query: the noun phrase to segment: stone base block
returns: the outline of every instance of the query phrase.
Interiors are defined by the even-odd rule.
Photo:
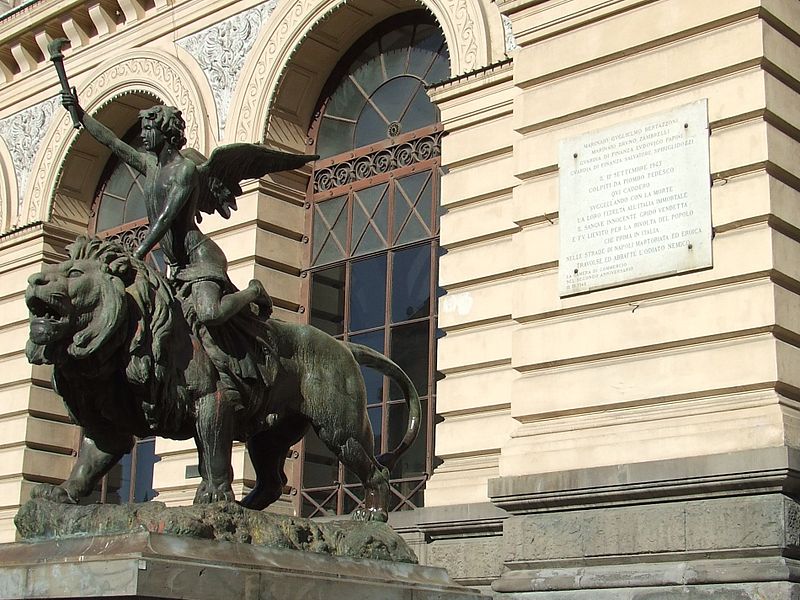
[[[503,600],[798,600],[800,596],[800,586],[796,584],[782,583],[767,583],[763,584],[740,584],[689,586],[678,586],[667,588],[646,588],[603,590],[557,591],[513,594],[500,596]]]
[[[798,490],[800,456],[794,449],[776,448],[715,456],[600,468],[557,474],[499,479],[490,482],[493,499],[511,513],[503,522],[503,574],[491,584],[497,599],[524,600],[800,600],[800,504]]]
[[[225,598],[248,600],[328,600],[335,597],[355,600],[480,600],[480,592],[456,585],[443,569],[387,561],[343,558],[292,550],[267,548],[231,542],[202,540],[154,533],[143,532],[124,536],[100,536],[0,545],[0,599],[32,599],[105,597],[135,599],[159,599],[214,600]]]

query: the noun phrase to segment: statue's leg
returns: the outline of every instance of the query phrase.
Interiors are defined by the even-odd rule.
[[[261,283],[257,280],[252,280],[246,289],[237,292],[223,295],[219,284],[212,281],[203,281],[192,284],[192,297],[196,313],[200,321],[205,324],[215,326],[225,322],[251,303],[257,303],[261,307],[268,304],[270,314],[272,305]]]
[[[279,420],[272,429],[254,434],[247,442],[247,449],[256,474],[256,484],[252,491],[240,502],[243,506],[256,510],[262,510],[280,498],[284,485],[288,482],[284,470],[284,465],[289,448],[301,438],[307,426]]]
[[[354,511],[353,518],[357,520],[375,520],[384,522],[388,520],[389,480],[389,471],[375,460],[372,449],[373,445],[371,437],[367,440],[352,436],[346,438],[343,443],[337,443],[333,440],[340,436],[330,433],[326,428],[321,428],[316,431],[318,436],[347,468],[355,474],[363,484],[365,490],[364,507]]]
[[[195,504],[235,500],[231,485],[233,477],[231,462],[231,456],[233,439],[234,411],[232,404],[226,398],[224,392],[218,392],[204,396],[197,401],[195,438],[197,444],[199,460],[199,469],[203,480],[196,493],[194,500]]]
[[[77,460],[68,479],[60,485],[41,484],[32,490],[31,496],[45,498],[56,502],[69,503],[76,503],[79,498],[89,495],[103,476],[127,453],[132,449],[135,440],[131,435],[110,431],[101,432],[85,430]]]

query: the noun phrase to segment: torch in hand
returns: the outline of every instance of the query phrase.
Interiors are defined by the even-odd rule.
[[[48,43],[48,49],[50,58],[56,69],[59,81],[63,92],[69,94],[74,95],[74,91],[70,89],[63,61],[64,57],[61,51],[64,45],[69,43],[69,40],[65,38],[57,38]],[[79,129],[82,125],[77,105],[69,105],[68,109],[75,129]]]

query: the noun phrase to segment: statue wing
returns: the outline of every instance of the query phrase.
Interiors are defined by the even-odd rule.
[[[225,218],[229,218],[232,210],[237,210],[236,199],[242,192],[240,185],[242,180],[259,178],[268,173],[296,169],[317,158],[319,156],[287,153],[271,149],[259,144],[241,143],[233,143],[216,148],[207,160],[199,151],[192,149],[183,150],[182,154],[197,163],[200,180],[200,195],[197,206],[198,210],[197,221],[201,220],[200,211],[209,214],[217,212]]]

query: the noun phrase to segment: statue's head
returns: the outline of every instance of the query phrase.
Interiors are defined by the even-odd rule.
[[[141,136],[148,151],[159,152],[165,143],[179,149],[186,144],[185,131],[185,123],[181,115],[181,111],[174,107],[161,105],[157,105],[139,112],[142,130]]]

